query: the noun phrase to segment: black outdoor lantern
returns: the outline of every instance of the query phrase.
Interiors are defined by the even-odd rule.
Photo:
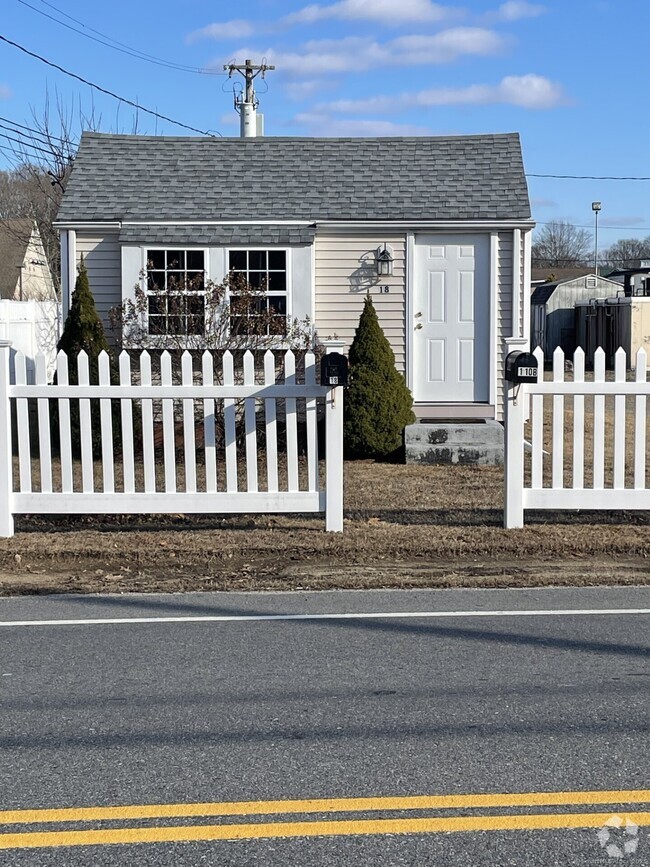
[[[381,277],[386,276],[391,276],[393,269],[393,257],[385,242],[382,248],[378,248],[376,255],[376,259],[377,275]]]

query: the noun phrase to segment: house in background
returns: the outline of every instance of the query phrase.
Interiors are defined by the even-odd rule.
[[[529,340],[530,237],[533,226],[519,140],[517,134],[406,138],[211,138],[134,136],[84,133],[56,224],[61,233],[64,316],[68,310],[78,264],[83,254],[98,309],[107,322],[109,309],[134,296],[135,285],[197,277],[219,283],[233,269],[257,285],[268,285],[267,306],[283,318],[310,318],[321,338],[336,335],[348,348],[355,333],[366,292],[370,293],[400,369],[413,393],[415,414],[420,418],[493,419],[501,416],[504,339]],[[159,334],[180,321],[160,310],[154,297],[150,302],[150,327]],[[201,304],[194,292],[194,315]]]
[[[27,362],[27,373],[29,381],[33,381],[36,355],[41,352],[46,357],[46,368],[48,380],[53,377],[56,360],[56,349],[61,329],[61,309],[39,231],[34,222],[28,219],[0,221],[0,338],[11,340],[12,359],[18,350],[25,355]]]
[[[568,355],[572,355],[579,343],[576,331],[576,303],[580,302],[616,296],[623,289],[619,283],[591,273],[586,275],[538,284],[534,289],[531,296],[531,317],[532,323],[531,346],[533,350],[539,346],[543,349],[546,359],[550,360],[555,349],[559,346]]]
[[[56,291],[40,234],[35,222],[29,219],[0,220],[0,299],[18,301],[38,300],[56,300]]]

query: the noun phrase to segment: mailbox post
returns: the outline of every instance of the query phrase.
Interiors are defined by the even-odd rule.
[[[520,397],[521,385],[538,382],[539,373],[537,357],[528,352],[513,348],[506,357],[504,375],[505,382],[504,397],[505,448],[504,487],[504,528],[523,528],[524,511],[523,506],[524,462],[524,427],[528,402]]]
[[[343,397],[342,388],[348,385],[348,362],[346,357],[336,350],[344,347],[340,341],[330,341],[326,346],[326,353],[321,360],[321,385],[330,388],[326,398],[325,422],[326,426],[326,527],[328,531],[343,532]]]

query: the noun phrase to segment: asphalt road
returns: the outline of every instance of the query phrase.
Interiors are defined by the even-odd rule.
[[[633,795],[650,787],[650,588],[486,591],[410,591],[15,598],[0,600],[0,845],[1,865],[170,865],[500,865],[650,865],[650,793]],[[611,831],[612,845],[636,842],[636,851],[612,860],[598,842],[598,825],[567,827],[566,815],[641,816],[637,835]],[[119,832],[141,828],[152,839],[138,844],[98,842],[61,846],[64,832]],[[83,809],[123,805],[178,805],[167,816],[161,808],[143,816],[83,813]],[[415,802],[350,805],[345,798],[411,798],[431,795],[432,803]],[[192,834],[217,837],[239,822],[245,839],[182,839]],[[304,835],[305,822],[343,822],[335,836],[332,823],[315,836]],[[11,816],[7,811],[73,809],[72,814]],[[475,796],[525,793],[518,805]],[[461,806],[443,807],[434,799],[448,795],[468,795]],[[576,794],[615,791],[631,792],[626,803],[616,797]],[[463,817],[475,826],[451,833],[449,826]],[[258,619],[286,615],[347,615],[298,619]],[[550,806],[537,793],[567,793]],[[296,836],[276,837],[280,821]],[[392,819],[411,825],[387,834]],[[337,799],[314,807],[306,799]],[[248,803],[300,801],[298,805]],[[431,823],[424,834],[415,820]]]

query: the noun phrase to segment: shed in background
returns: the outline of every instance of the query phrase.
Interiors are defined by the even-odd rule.
[[[613,297],[622,292],[621,284],[594,274],[589,274],[583,276],[541,284],[534,289],[531,296],[531,349],[541,346],[546,357],[550,358],[554,350],[560,346],[566,354],[573,354],[578,344],[575,325],[575,309],[577,301],[588,301],[594,299]]]

